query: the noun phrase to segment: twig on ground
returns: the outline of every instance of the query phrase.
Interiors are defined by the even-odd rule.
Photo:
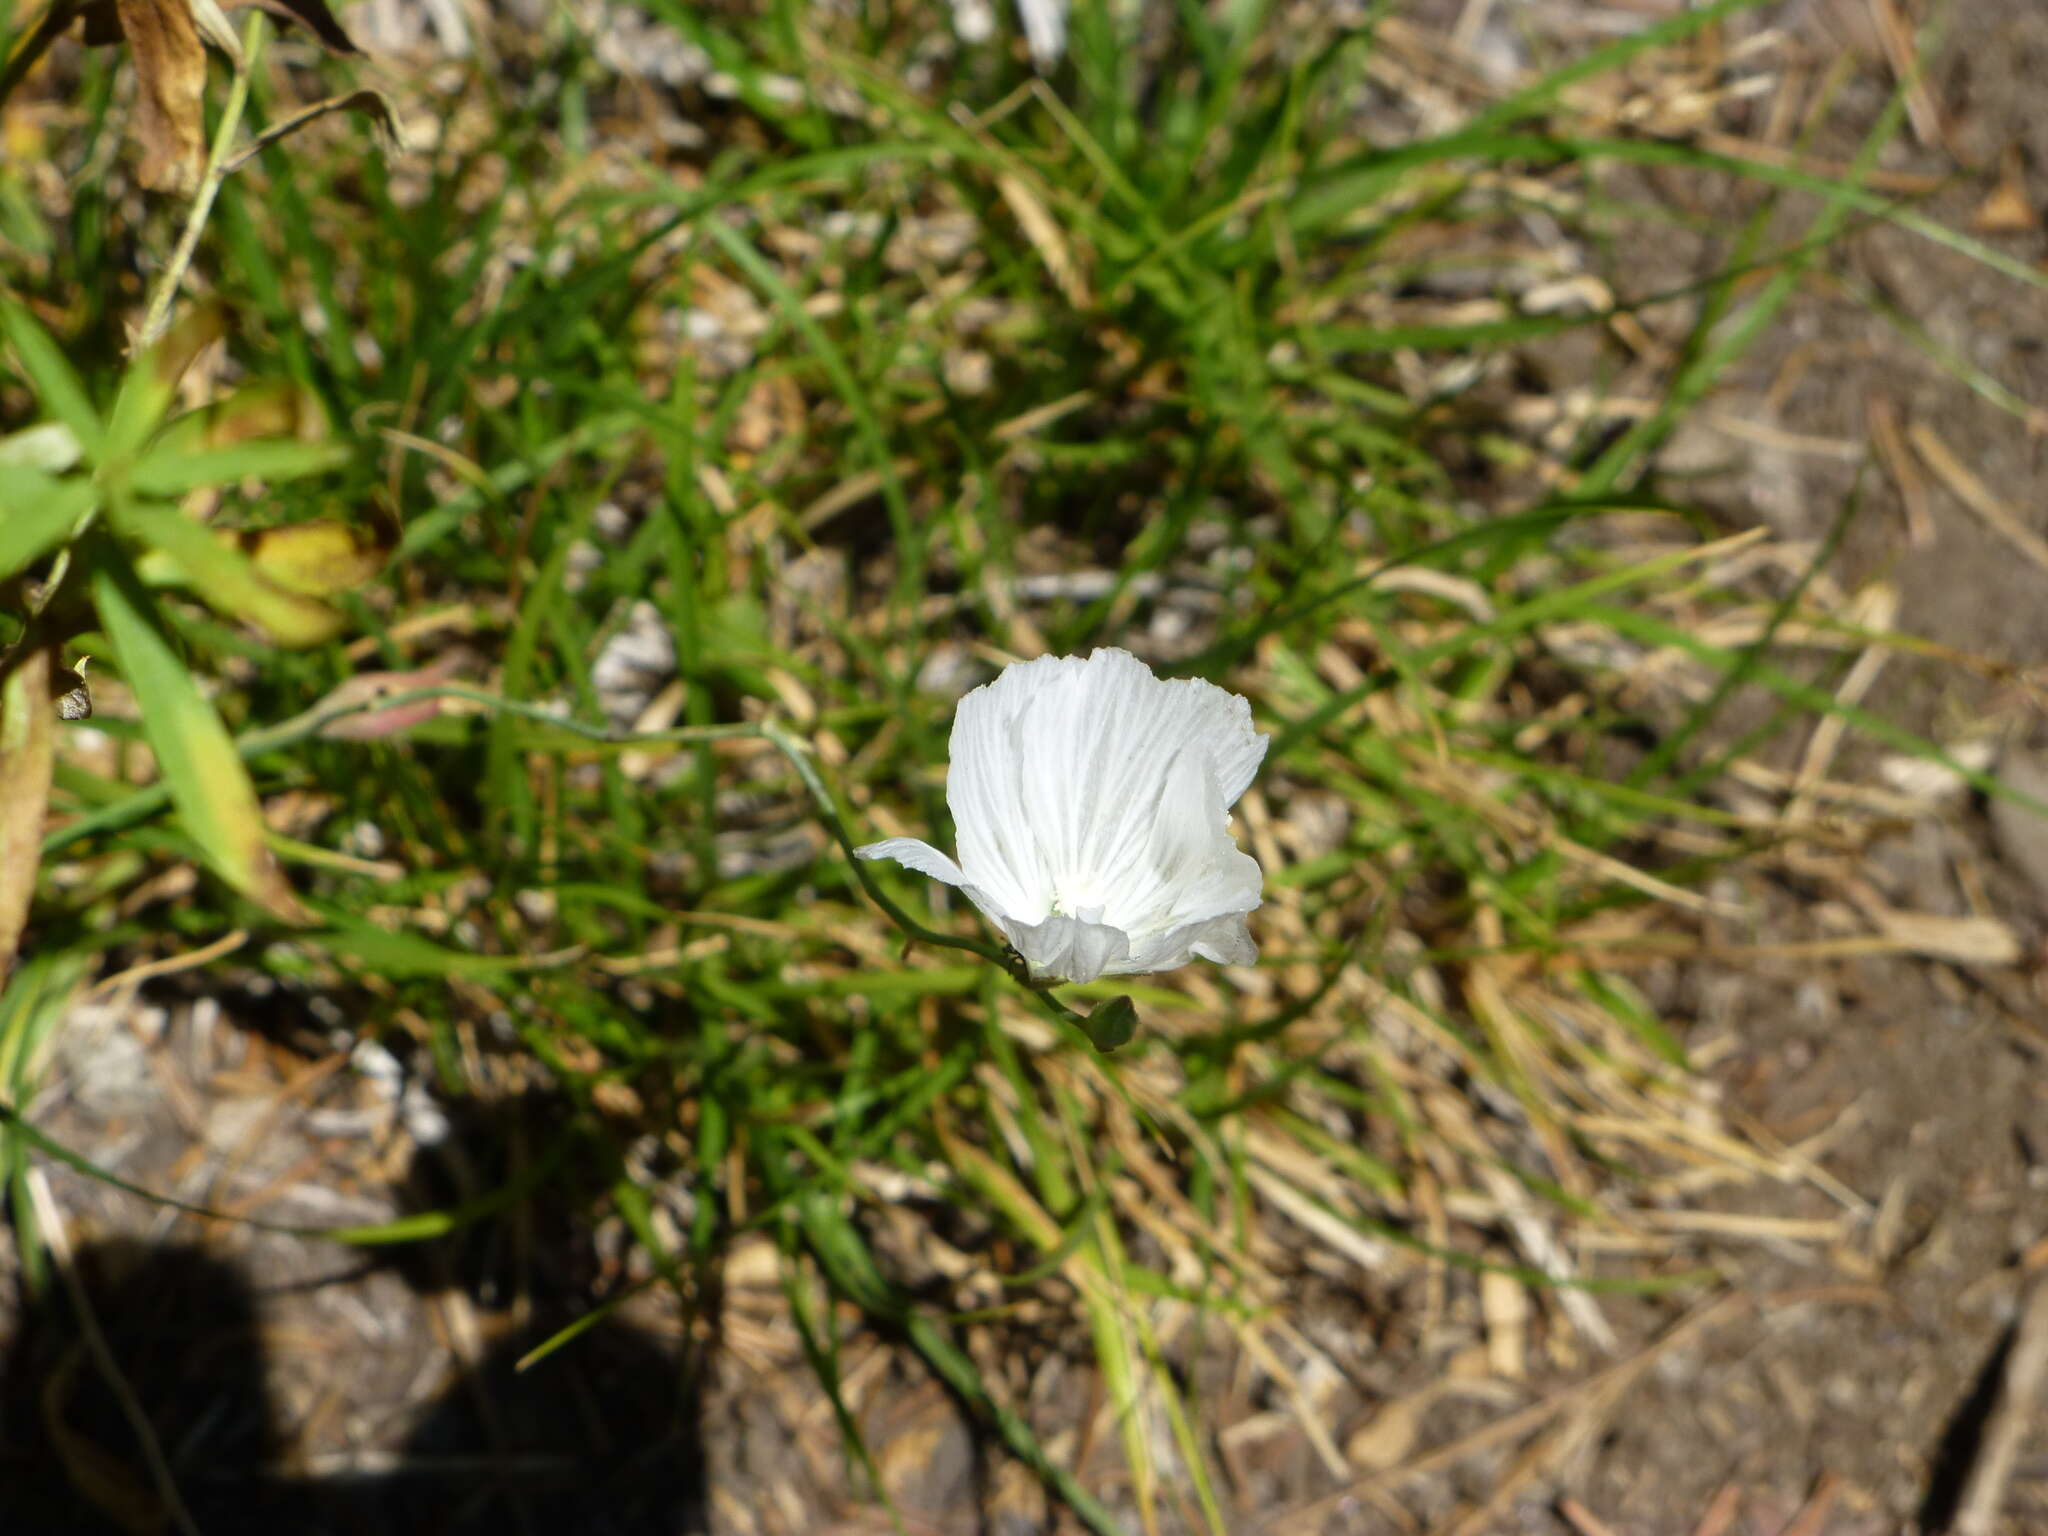
[[[1825,1531],[1828,1517],[1841,1492],[1843,1482],[1833,1471],[1823,1471],[1807,1501],[1781,1531],[1779,1536],[1819,1536]]]
[[[1582,1536],[1615,1536],[1614,1529],[1575,1499],[1567,1497],[1558,1506],[1560,1515]]]

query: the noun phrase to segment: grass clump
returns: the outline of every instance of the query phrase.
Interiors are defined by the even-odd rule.
[[[597,1163],[593,1203],[638,1249],[595,1305],[653,1279],[690,1315],[738,1244],[772,1243],[809,1356],[853,1441],[833,1297],[903,1340],[1092,1527],[1230,1529],[1208,1408],[1189,1384],[1212,1347],[1235,1348],[1337,1478],[1349,1473],[1315,1383],[1345,1372],[1294,1305],[1311,1280],[1427,1322],[1482,1273],[1532,1287],[1561,1360],[1617,1341],[1604,1291],[1706,1286],[1675,1215],[1701,1188],[1799,1168],[1719,1126],[1653,993],[1672,956],[1742,948],[1755,918],[1716,878],[1772,854],[1794,832],[1726,783],[1768,738],[1727,741],[1718,714],[1737,693],[1772,695],[1779,735],[1829,716],[1938,756],[1834,698],[1832,683],[1886,628],[1842,617],[1810,551],[1721,525],[1654,475],[1654,456],[1852,222],[1909,216],[1860,184],[1898,115],[1887,111],[1841,184],[1708,154],[1660,117],[1688,85],[1739,113],[1741,73],[1693,78],[1691,44],[1748,7],[1691,11],[1500,91],[1447,71],[1452,55],[1386,10],[1080,6],[1070,61],[1041,81],[1013,48],[940,45],[941,10],[651,7],[635,24],[649,74],[620,69],[620,20],[492,36],[483,62],[418,70],[398,103],[418,147],[387,161],[360,127],[330,118],[227,180],[192,273],[228,333],[184,374],[182,406],[259,401],[269,431],[347,446],[292,481],[234,460],[171,511],[243,534],[338,522],[383,571],[330,593],[346,632],[290,651],[258,640],[189,568],[182,585],[114,584],[143,617],[78,617],[64,654],[176,649],[245,762],[293,895],[205,878],[140,907],[135,893],[198,859],[228,869],[176,782],[133,664],[97,683],[104,748],[59,755],[30,943],[0,1014],[13,1101],[26,1107],[52,986],[247,933],[209,969],[405,1051],[448,1097],[559,1089]],[[863,895],[818,800],[863,836],[939,830],[951,701],[1004,660],[1102,643],[1246,694],[1275,743],[1240,824],[1269,875],[1261,966],[1066,989],[1070,1007],[1128,991],[1144,1022],[1122,1052],[1095,1053],[986,963],[904,938]],[[56,208],[21,170],[0,170],[19,325],[3,424],[60,413],[20,336],[58,332],[86,399],[112,399],[133,270],[168,228],[112,171]],[[1641,162],[1747,184],[1756,213],[1707,280],[1636,293],[1628,259],[1668,216],[1607,174]],[[1105,1483],[1053,1449],[1012,1364],[1029,1338],[1084,1339],[1124,1468]],[[110,63],[63,54],[67,166],[107,151]],[[1611,386],[1558,397],[1518,373],[1527,347],[1580,341]],[[970,935],[971,917],[888,873],[882,886],[923,924]],[[282,118],[281,75],[256,75],[251,117]],[[136,769],[135,740],[154,743],[174,815]],[[46,546],[10,571],[62,590]]]

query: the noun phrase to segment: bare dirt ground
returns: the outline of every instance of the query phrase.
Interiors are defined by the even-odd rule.
[[[1818,1177],[1730,1189],[1724,1228],[1698,1233],[1692,1257],[1740,1283],[1718,1303],[1608,1301],[1617,1349],[1571,1354],[1558,1326],[1518,1382],[1471,1369],[1492,1341],[1471,1287],[1456,1289],[1425,1332],[1400,1298],[1305,1274],[1300,1323],[1346,1371],[1321,1404],[1354,1471],[1341,1480],[1318,1459],[1293,1416],[1236,1390],[1227,1349],[1195,1367],[1226,1469],[1232,1529],[1253,1532],[1876,1533],[1947,1525],[1980,1445],[2022,1298],[2048,1264],[2048,845],[2021,820],[1963,795],[1861,853],[1854,877],[1898,911],[2000,915],[2030,957],[2011,965],[1792,953],[1733,969],[1674,964],[1643,979],[1755,1137],[1796,1150]],[[511,1367],[601,1282],[638,1275],[622,1229],[582,1230],[552,1201],[425,1248],[362,1253],[172,1215],[52,1166],[47,1177],[103,1339],[154,1424],[187,1512],[170,1508],[68,1302],[23,1316],[0,1274],[0,1532],[271,1531],[883,1532],[793,1330],[766,1239],[732,1254],[715,1305],[687,1326],[652,1293],[525,1373]],[[1820,539],[1852,492],[1863,499],[1831,576],[1847,593],[1881,582],[1896,590],[1898,627],[2014,669],[2048,660],[2048,573],[2027,537],[2048,538],[2048,433],[1975,395],[1872,307],[1871,293],[2024,402],[2048,401],[2048,310],[2034,293],[1895,229],[1874,226],[1811,275],[1775,329],[1662,461],[1696,503],[1792,537]],[[205,997],[176,978],[102,1000],[71,1020],[43,1107],[49,1131],[156,1190],[285,1222],[372,1221],[494,1187],[558,1147],[548,1101],[507,1084],[512,1111],[450,1127],[435,1149],[391,1167],[374,1150],[406,1116],[432,1141],[436,1107],[348,1064],[349,999],[317,1018],[262,996]],[[2048,255],[2038,219],[1988,217],[1985,200],[2014,175],[2026,205],[2048,202],[2048,10],[2031,0],[1954,7],[1915,131],[1885,169],[1942,183],[1926,210],[2032,264]],[[894,1342],[849,1327],[837,1368],[909,1531],[1076,1530]],[[1864,682],[1864,704],[1948,743],[1991,743],[2008,773],[2047,776],[2048,724],[2010,675],[1894,656]],[[1052,1447],[1109,1497],[1117,1453],[1085,1355],[1022,1332],[1005,1360]],[[1821,77],[1839,52],[1851,55],[1843,128],[1810,147],[1814,161],[1845,163],[1893,78],[1870,19],[1887,5],[1789,5],[1778,15]],[[1746,892],[1787,947],[1841,933],[1829,880]],[[2048,1530],[2048,1427],[2022,1444],[1997,1530]],[[1726,246],[1676,232],[1665,245],[1621,254],[1638,289],[1708,271]],[[1749,203],[1703,204],[1699,185],[1646,178],[1639,189],[1736,221]],[[1885,789],[1883,754],[1848,744],[1835,775]],[[1536,359],[1560,394],[1577,380],[1563,349]],[[2017,526],[1967,504],[1973,480]],[[1865,467],[1873,435],[1907,445]]]
[[[1823,1251],[1753,1243],[1714,1256],[1755,1291],[1757,1311],[1657,1364],[1572,1485],[1617,1531],[1690,1531],[1720,1489],[1752,1489],[1750,1528],[1771,1531],[1813,1497],[1805,1530],[1876,1531],[1946,1526],[1979,1440],[2017,1308],[2048,1252],[2047,1000],[2040,964],[2048,928],[2048,870],[2041,837],[2019,814],[1958,798],[1950,816],[1901,827],[1866,852],[1861,876],[1898,906],[1939,913],[1996,912],[2017,929],[2030,958],[2005,969],[1880,959],[1675,978],[1669,1002],[1702,1024],[1723,1024],[1739,1044],[1714,1068],[1734,1107],[1786,1143],[1824,1134],[1822,1162],[1871,1213],[1858,1241]],[[1874,442],[1887,473],[1861,478],[1864,505],[1832,570],[1847,590],[1879,583],[1896,593],[1898,626],[1975,656],[2031,668],[2048,656],[2048,570],[2038,536],[2048,525],[2048,442],[2040,415],[2019,420],[1970,394],[1862,299],[1872,291],[1913,327],[2031,403],[2048,398],[2048,308],[1978,266],[1887,228],[1859,232],[1827,280],[1810,284],[1704,420],[1742,423],[1743,441],[1697,426],[1665,456],[1675,472],[1729,463],[1696,484],[1707,501],[1795,536],[1819,538],[1858,484],[1863,445]],[[2001,182],[2037,210],[2048,147],[2038,84],[2048,66],[2048,9],[2014,2],[1957,8],[1925,89],[1925,141],[1909,136],[1886,169],[1949,180],[1926,209],[2031,264],[2047,253],[2038,223],[2006,218]],[[2008,679],[1900,657],[1874,676],[1866,703],[1945,742],[1997,742],[2007,775],[2040,783],[2044,736],[2039,704]],[[1795,9],[1791,23],[1854,51],[1871,110],[1886,79],[1863,6]],[[2048,1436],[2033,1436],[2004,1505],[2011,1530],[2048,1524]],[[1791,887],[1772,893],[1777,938],[1821,937],[1829,916]],[[1750,1192],[1756,1210],[1819,1216],[1834,1202],[1811,1188],[1791,1201]],[[1814,146],[1817,158],[1845,161],[1855,147],[1847,135]]]

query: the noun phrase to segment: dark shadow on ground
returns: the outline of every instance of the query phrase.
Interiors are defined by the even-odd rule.
[[[533,1197],[496,1219],[388,1256],[419,1292],[461,1289],[486,1316],[518,1294],[527,1320],[420,1409],[400,1449],[338,1471],[294,1472],[288,1431],[270,1387],[257,1295],[245,1273],[199,1244],[115,1239],[84,1244],[73,1269],[132,1403],[124,1405],[99,1362],[70,1292],[55,1280],[20,1300],[16,1335],[0,1341],[0,1531],[7,1536],[119,1536],[183,1530],[162,1496],[131,1418],[146,1418],[191,1524],[205,1536],[287,1533],[297,1536],[458,1536],[469,1531],[497,1536],[687,1536],[707,1528],[696,1370],[673,1340],[609,1318],[521,1373],[515,1362],[588,1306],[594,1263],[578,1169],[575,1151]],[[423,1209],[496,1185],[565,1124],[557,1106],[525,1104],[472,1117],[415,1169],[410,1196]]]
[[[1929,1531],[1946,1531],[1954,1519],[1968,1474],[1977,1459],[1983,1432],[1997,1401],[2007,1362],[2014,1340],[2013,1331],[2005,1332],[1973,1383],[1972,1389],[1952,1415],[1932,1456],[1928,1491],[1919,1512],[1919,1528]]]

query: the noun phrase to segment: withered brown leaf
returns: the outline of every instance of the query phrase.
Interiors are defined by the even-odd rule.
[[[133,133],[141,149],[136,177],[145,188],[187,196],[197,189],[207,161],[202,100],[206,81],[205,42],[212,42],[239,65],[242,59],[238,40],[223,11],[257,5],[267,12],[307,28],[333,53],[360,54],[324,0],[193,0],[92,0],[79,7],[89,45],[127,40],[134,54],[138,83]]]
[[[206,75],[204,48],[193,13],[186,0],[113,0],[119,28],[133,50],[138,82],[133,133],[142,153],[136,174],[143,187],[188,196],[199,184],[205,161],[203,98]]]
[[[49,703],[55,648],[38,644],[25,646],[6,659],[7,668],[0,680],[0,981],[6,977],[24,927],[35,888],[42,834],[53,771],[54,723]]]

